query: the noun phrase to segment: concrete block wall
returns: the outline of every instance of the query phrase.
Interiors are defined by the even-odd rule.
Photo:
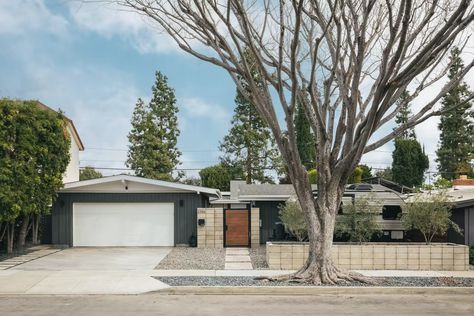
[[[259,208],[256,208],[252,207],[250,217],[251,215],[251,223],[250,227],[251,239],[250,237],[251,242],[251,246],[252,248],[257,247],[259,247],[260,243],[260,212]]]
[[[224,234],[223,225],[223,208],[197,208],[197,216],[198,222],[196,223],[197,227],[197,242],[198,248],[223,248],[223,232]],[[201,227],[198,223],[200,218],[205,220],[205,224]]]
[[[385,244],[369,243],[362,245],[333,245],[332,257],[335,264],[340,267],[345,269],[368,270],[430,270],[461,271],[469,269],[469,249],[466,245],[448,244],[434,244],[430,245],[422,244]],[[267,263],[270,269],[277,269],[290,270],[299,269],[303,264],[307,258],[309,252],[308,243],[274,243],[268,242],[266,248]]]

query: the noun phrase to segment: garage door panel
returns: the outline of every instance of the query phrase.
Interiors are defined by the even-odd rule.
[[[174,203],[74,203],[73,210],[73,246],[174,246]]]

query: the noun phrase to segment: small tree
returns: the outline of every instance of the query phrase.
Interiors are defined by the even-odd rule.
[[[298,241],[305,241],[308,237],[308,233],[306,224],[304,218],[303,212],[300,205],[298,201],[294,199],[289,199],[284,205],[280,205],[280,209],[279,214],[281,221],[282,221],[286,231],[297,238]]]
[[[412,201],[408,202],[402,206],[403,213],[402,218],[402,223],[405,229],[415,229],[421,232],[425,240],[426,244],[430,244],[435,235],[445,235],[449,227],[452,227],[456,232],[461,233],[459,226],[450,219],[451,215],[451,211],[453,204],[445,193],[441,192],[442,193],[419,195],[415,196]]]
[[[87,165],[84,169],[80,170],[80,175],[79,180],[81,181],[93,179],[102,178],[103,177],[102,173],[98,171],[92,167],[88,166]]]
[[[335,235],[339,237],[345,236],[349,236],[349,241],[361,243],[370,241],[373,235],[380,235],[381,229],[377,221],[377,217],[382,207],[381,203],[371,197],[364,197],[356,199],[355,203],[347,205],[343,205],[343,214],[338,216],[336,220]]]
[[[354,171],[348,181],[348,183],[360,183],[362,182],[364,170],[359,166],[357,166],[354,170]]]

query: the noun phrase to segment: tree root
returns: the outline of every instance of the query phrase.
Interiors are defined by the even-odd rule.
[[[342,270],[333,265],[329,265],[331,266],[320,269],[314,266],[305,267],[294,273],[290,274],[273,277],[259,277],[254,279],[259,280],[264,280],[276,282],[287,282],[304,284],[323,285],[347,285],[353,282],[358,282],[366,284],[375,284],[376,282],[372,279],[355,272]]]

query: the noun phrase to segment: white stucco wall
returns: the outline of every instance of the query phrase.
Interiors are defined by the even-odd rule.
[[[67,168],[65,173],[63,177],[63,183],[65,183],[79,181],[79,146],[76,140],[73,136],[72,138],[73,133],[71,128],[72,127],[68,126],[68,130],[69,134],[71,137],[70,156],[70,160]]]

